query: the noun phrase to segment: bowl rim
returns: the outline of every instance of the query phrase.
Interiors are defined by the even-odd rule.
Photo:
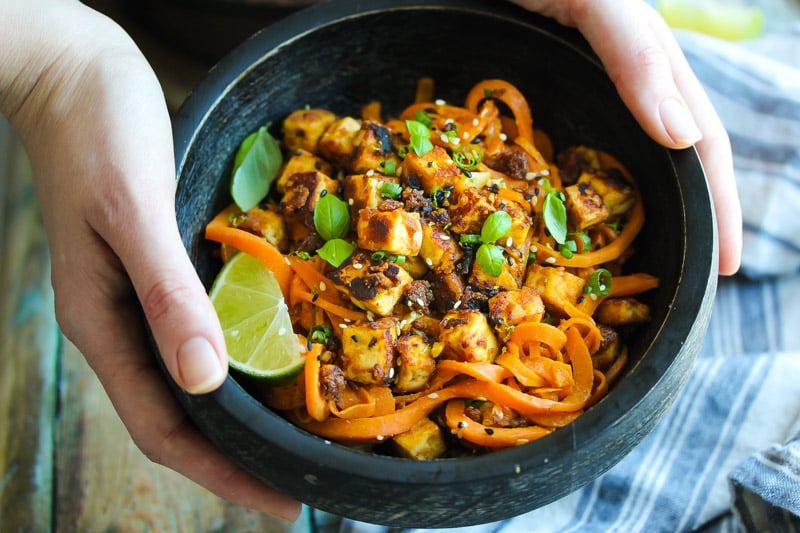
[[[625,381],[614,387],[604,399],[567,426],[542,439],[512,449],[476,456],[428,461],[416,461],[355,450],[311,434],[287,421],[261,404],[229,375],[221,387],[207,396],[242,426],[249,428],[266,441],[292,455],[302,446],[303,455],[316,458],[321,466],[345,473],[358,472],[361,477],[383,481],[408,483],[409,479],[422,484],[436,485],[478,481],[503,475],[519,474],[519,467],[529,468],[554,461],[581,447],[588,438],[597,439],[598,434],[589,430],[601,419],[607,420],[599,433],[613,440],[614,428],[636,409],[634,404],[620,409],[614,400],[622,389],[638,398],[642,403],[680,356],[685,338],[695,331],[705,331],[707,320],[695,320],[713,298],[716,286],[717,234],[715,224],[698,224],[682,235],[684,252],[676,291],[659,333],[646,348],[639,363],[629,370]],[[486,0],[375,0],[368,3],[356,0],[336,0],[315,5],[278,22],[254,35],[216,65],[189,96],[174,118],[173,127],[178,179],[196,135],[215,106],[254,65],[280,50],[281,46],[300,38],[322,26],[340,22],[348,18],[386,10],[419,9],[456,9],[509,20],[541,32],[544,18],[507,3],[500,4]],[[686,178],[678,183],[683,201],[684,228],[690,229],[692,220],[700,221],[714,217],[709,190],[696,150],[667,150],[675,174]],[[601,63],[578,33],[551,21],[543,23],[547,32],[603,69]],[[674,358],[658,359],[659,366],[645,356],[653,350],[674,351]],[[686,277],[687,265],[691,265],[693,276]]]

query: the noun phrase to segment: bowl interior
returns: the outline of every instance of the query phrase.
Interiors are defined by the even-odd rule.
[[[176,153],[179,169],[176,212],[186,248],[207,288],[221,266],[212,253],[214,245],[203,240],[203,226],[230,201],[229,178],[235,150],[246,134],[271,121],[274,135],[283,117],[299,107],[312,106],[357,116],[362,105],[372,100],[382,101],[385,117],[398,112],[412,101],[418,78],[430,75],[435,81],[435,96],[461,105],[470,87],[484,78],[504,78],[521,89],[531,106],[535,126],[549,133],[557,150],[577,143],[606,150],[623,162],[637,179],[644,197],[647,221],[635,244],[637,253],[629,268],[659,276],[663,285],[647,297],[654,319],[629,340],[630,362],[623,377],[606,398],[570,426],[534,443],[488,456],[421,463],[358,452],[306,434],[258,403],[230,378],[219,392],[201,398],[178,394],[201,428],[234,458],[263,479],[317,507],[367,521],[410,525],[462,525],[507,517],[544,504],[587,483],[615,464],[649,431],[677,394],[699,346],[692,340],[704,331],[714,287],[716,241],[705,179],[694,150],[675,152],[659,147],[645,135],[620,100],[604,70],[577,33],[505,3],[441,0],[436,2],[343,0],[314,7],[254,36],[219,65],[189,98],[175,120]],[[376,484],[464,485],[460,499],[436,498],[396,519],[384,496],[378,499],[383,510],[348,501],[346,479],[336,495],[325,495],[324,472],[358,472]],[[269,454],[315,457],[315,482],[269,465],[255,457],[257,444]],[[527,487],[504,497],[504,508],[495,510],[487,488],[496,477],[502,486]],[[514,476],[520,468],[538,472],[536,477]],[[542,483],[543,473],[569,472]],[[462,518],[453,518],[453,509],[463,509]]]

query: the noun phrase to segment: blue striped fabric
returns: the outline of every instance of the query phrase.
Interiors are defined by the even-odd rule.
[[[708,334],[695,367],[678,400],[650,435],[615,467],[594,482],[553,504],[509,520],[467,528],[444,530],[440,533],[633,532],[673,532],[800,531],[800,334],[800,217],[793,212],[800,208],[800,55],[788,55],[789,65],[764,49],[747,48],[688,33],[678,35],[682,46],[730,132],[745,221],[744,276],[721,279]],[[315,532],[390,533],[387,528],[311,513]],[[800,26],[787,34],[788,44],[800,50]],[[402,533],[432,533],[436,530],[406,530]]]

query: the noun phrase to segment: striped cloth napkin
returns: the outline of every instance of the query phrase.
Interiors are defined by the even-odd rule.
[[[687,56],[728,129],[731,138],[745,227],[742,275],[721,280],[707,337],[694,370],[677,401],[650,435],[621,462],[596,481],[550,505],[506,521],[465,528],[444,530],[440,533],[635,532],[800,531],[800,341],[794,333],[800,322],[800,212],[800,25],[747,44],[734,44],[687,32],[676,34]],[[394,529],[340,519],[309,509],[296,526],[296,531],[359,533],[399,533]],[[403,533],[432,533],[436,530],[403,530]]]

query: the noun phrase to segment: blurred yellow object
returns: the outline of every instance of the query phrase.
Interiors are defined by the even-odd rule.
[[[715,0],[657,0],[657,9],[671,28],[692,30],[730,41],[736,41],[756,38],[763,33],[765,25],[765,17],[763,12],[759,7]]]

